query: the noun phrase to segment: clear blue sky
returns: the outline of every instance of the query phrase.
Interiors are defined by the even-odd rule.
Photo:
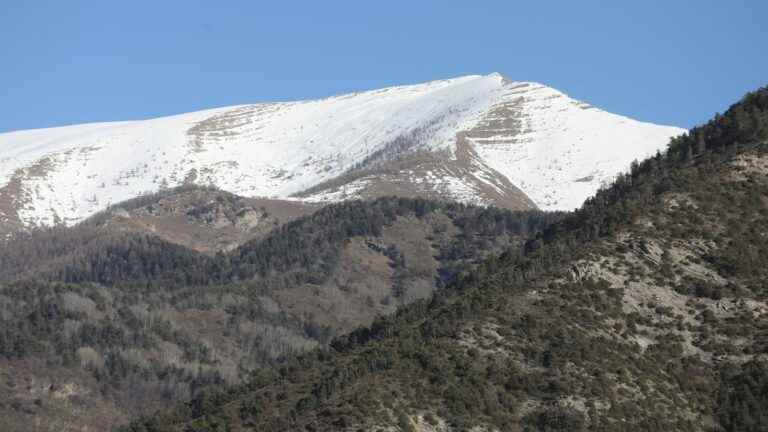
[[[472,74],[499,72],[512,79],[539,81],[605,109],[647,121],[689,127],[709,118],[749,90],[768,83],[768,0],[612,1],[304,1],[73,1],[0,0],[0,131],[98,121],[140,119],[232,104],[320,97],[351,91]]]

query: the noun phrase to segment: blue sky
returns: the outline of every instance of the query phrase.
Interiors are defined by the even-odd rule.
[[[688,127],[705,120],[739,98],[745,92],[768,83],[767,27],[768,1],[740,1],[496,1],[304,1],[75,1],[0,0],[0,131],[4,131],[98,121],[140,119],[232,104],[320,97],[346,92],[472,74],[501,73],[511,79],[539,81],[607,110],[643,120]]]

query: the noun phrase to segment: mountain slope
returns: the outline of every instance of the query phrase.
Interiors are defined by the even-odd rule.
[[[337,201],[352,198],[373,198],[398,193],[404,196],[453,199],[473,204],[492,204],[513,209],[572,209],[634,159],[654,153],[682,129],[642,123],[597,109],[540,84],[510,81],[497,74],[458,78],[343,95],[320,100],[235,106],[143,121],[91,124],[0,134],[0,220],[8,229],[37,224],[74,223],[116,202],[164,188],[189,183],[214,186],[247,197],[295,197],[309,201]]]
[[[111,231],[126,231],[152,234],[170,242],[209,254],[230,251],[251,240],[263,237],[279,226],[318,210],[323,205],[293,201],[241,197],[215,188],[188,185],[177,188],[165,189],[158,193],[146,194],[134,199],[120,203],[87,219],[84,224],[99,226]]]
[[[0,244],[0,431],[26,430],[33,421],[39,430],[71,431],[104,430],[127,421],[127,417],[186,400],[208,386],[239,383],[255,368],[279,363],[292,354],[325,345],[334,336],[371,323],[376,316],[393,313],[398,307],[430,296],[455,275],[474,266],[486,256],[512,244],[520,244],[563,215],[536,211],[518,212],[417,199],[385,198],[370,202],[353,201],[325,206],[309,215],[294,217],[295,207],[284,213],[286,203],[271,202],[268,217],[249,200],[209,188],[184,187],[120,204],[73,227],[58,227],[20,232]],[[252,212],[262,221],[281,222],[268,232],[245,230]],[[212,254],[206,247],[237,242],[233,249]],[[285,215],[296,218],[286,223]]]
[[[768,274],[768,87],[750,94],[713,121],[672,142],[666,152],[645,160],[585,203],[582,208],[525,245],[484,262],[480,267],[455,281],[443,295],[405,307],[396,314],[332,342],[330,351],[315,350],[275,369],[263,370],[242,386],[206,393],[173,411],[135,422],[126,431],[344,430],[419,431],[475,430],[604,431],[685,430],[759,431],[768,428],[768,393],[767,334],[768,292],[764,289]]]

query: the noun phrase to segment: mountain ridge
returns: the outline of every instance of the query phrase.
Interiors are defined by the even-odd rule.
[[[213,185],[242,196],[298,199],[314,202],[332,202],[354,198],[374,198],[395,193],[516,209],[571,209],[633,160],[655,152],[682,129],[652,125],[601,111],[541,84],[510,81],[498,74],[479,75],[345,94],[316,100],[239,105],[139,121],[77,125],[0,134],[0,223],[18,228],[31,225],[72,224],[114,203],[146,193],[183,184]],[[346,183],[339,181],[349,174],[357,179]]]

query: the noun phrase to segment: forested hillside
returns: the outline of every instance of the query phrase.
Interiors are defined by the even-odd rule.
[[[448,288],[429,299],[417,301],[367,327],[332,340],[330,350],[312,350],[276,367],[253,372],[245,385],[206,391],[175,409],[135,421],[125,431],[238,431],[329,430],[432,431],[442,430],[635,431],[658,430],[762,431],[768,429],[767,298],[768,248],[768,87],[746,96],[724,114],[672,141],[667,151],[636,164],[572,215],[551,226],[522,248],[512,248],[453,279]]]
[[[271,222],[280,209],[256,210],[273,228],[267,233],[242,232],[253,237],[234,249],[213,254],[190,249],[190,238],[215,246],[217,237],[232,238],[233,227],[254,204],[218,191],[183,188],[123,203],[74,227],[42,229],[14,235],[0,249],[0,430],[27,430],[28,424],[38,424],[41,430],[102,430],[127,422],[126,418],[186,400],[208,387],[241,383],[255,368],[282,364],[297,353],[327,345],[331,339],[442,289],[455,274],[467,271],[490,254],[523,242],[563,216],[559,213],[519,212],[416,199],[385,198],[370,202],[355,201],[329,206],[292,221]],[[164,229],[149,231],[147,220]],[[195,237],[179,237],[193,227]],[[209,221],[226,220],[211,228]],[[191,221],[179,221],[178,212]]]

